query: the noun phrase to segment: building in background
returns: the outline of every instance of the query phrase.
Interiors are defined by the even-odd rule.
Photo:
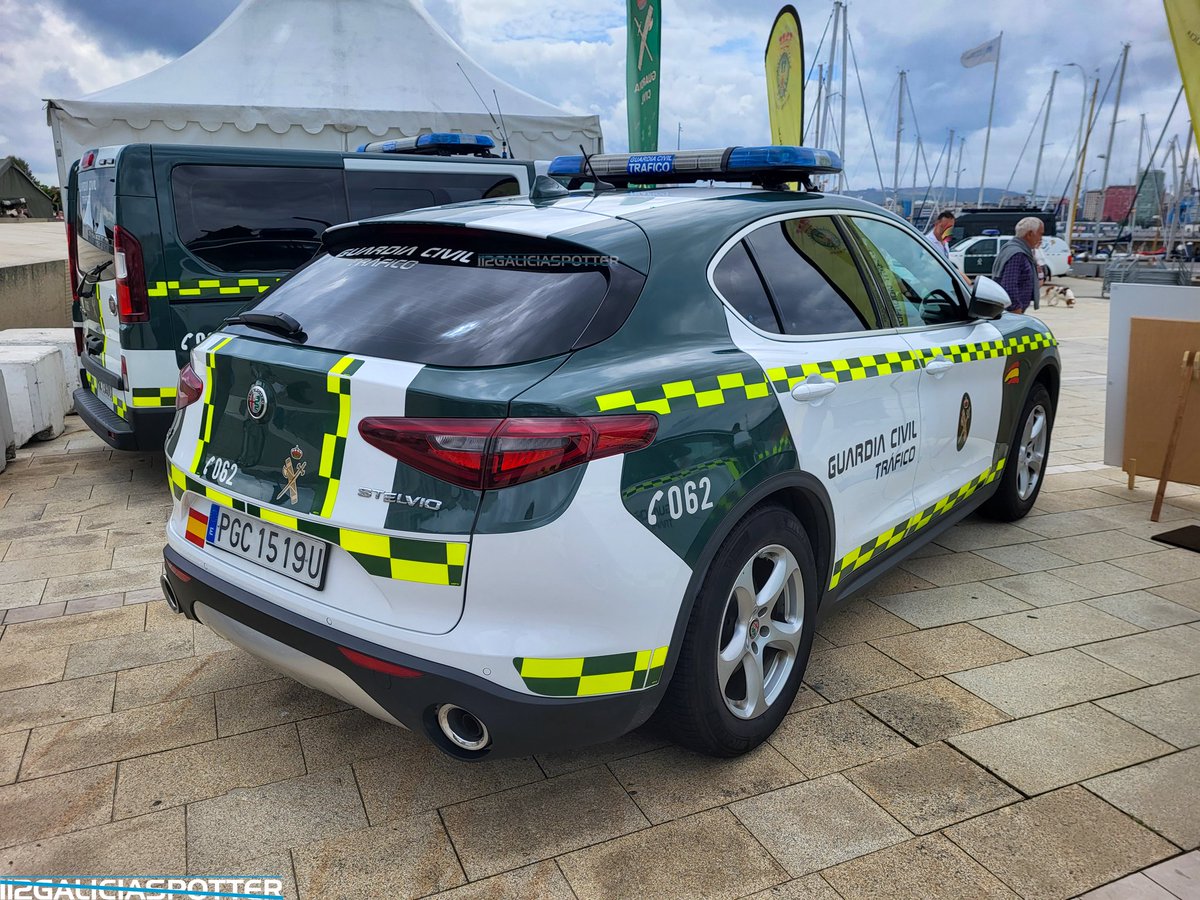
[[[1139,172],[1139,189],[1137,193],[1135,223],[1139,226],[1154,226],[1157,218],[1161,221],[1165,190],[1165,172],[1160,169]]]
[[[6,201],[0,209],[0,215],[14,214],[19,210],[23,210],[29,218],[50,219],[55,215],[54,202],[22,168],[16,164],[12,156],[0,159],[0,201]]]
[[[1088,190],[1085,194],[1081,219],[1090,222],[1095,222],[1100,220],[1102,212],[1103,200],[1103,192],[1100,190]]]
[[[1128,216],[1132,206],[1136,189],[1136,185],[1111,185],[1103,192],[1103,210],[1100,220],[1110,222],[1120,222]]]

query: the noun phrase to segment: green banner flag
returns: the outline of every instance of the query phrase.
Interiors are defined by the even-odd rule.
[[[661,36],[661,0],[627,0],[628,16],[627,67],[627,103],[629,152],[652,152],[658,150],[659,116],[659,75]]]

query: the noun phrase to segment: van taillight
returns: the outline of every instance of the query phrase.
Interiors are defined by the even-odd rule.
[[[175,404],[177,409],[182,409],[201,399],[204,389],[204,382],[197,376],[190,362],[183,367],[180,373]]]
[[[657,430],[657,418],[649,414],[560,418],[456,419],[363,418],[358,429],[365,441],[414,468],[448,482],[474,490],[491,490],[530,481],[592,460],[642,449],[652,442]]]
[[[84,327],[78,290],[79,281],[77,239],[73,223],[68,220],[65,224],[68,258],[68,277],[72,300],[72,321],[77,355],[82,357],[84,342]]]
[[[124,324],[146,322],[149,318],[148,297],[146,288],[144,264],[141,246],[137,239],[121,226],[113,226],[114,264],[119,321]]]

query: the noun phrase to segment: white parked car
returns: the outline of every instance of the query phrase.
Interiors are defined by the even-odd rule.
[[[952,262],[967,275],[991,275],[993,263],[1000,247],[1006,242],[1013,239],[1013,235],[979,235],[962,239],[950,248],[949,253]],[[1062,238],[1045,236],[1040,247],[1053,276],[1067,275],[1073,263],[1073,257],[1066,241]]]

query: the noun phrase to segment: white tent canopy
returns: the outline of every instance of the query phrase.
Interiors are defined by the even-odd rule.
[[[60,181],[65,186],[67,171],[85,148],[137,142],[156,142],[346,150],[370,141],[445,131],[490,134],[500,144],[501,133],[472,87],[472,83],[495,114],[497,97],[512,153],[519,158],[542,159],[584,147],[591,153],[603,149],[598,116],[573,116],[504,82],[481,67],[428,15],[418,0],[244,0],[212,34],[185,55],[145,75],[76,100],[48,99],[47,118],[53,130]]]

